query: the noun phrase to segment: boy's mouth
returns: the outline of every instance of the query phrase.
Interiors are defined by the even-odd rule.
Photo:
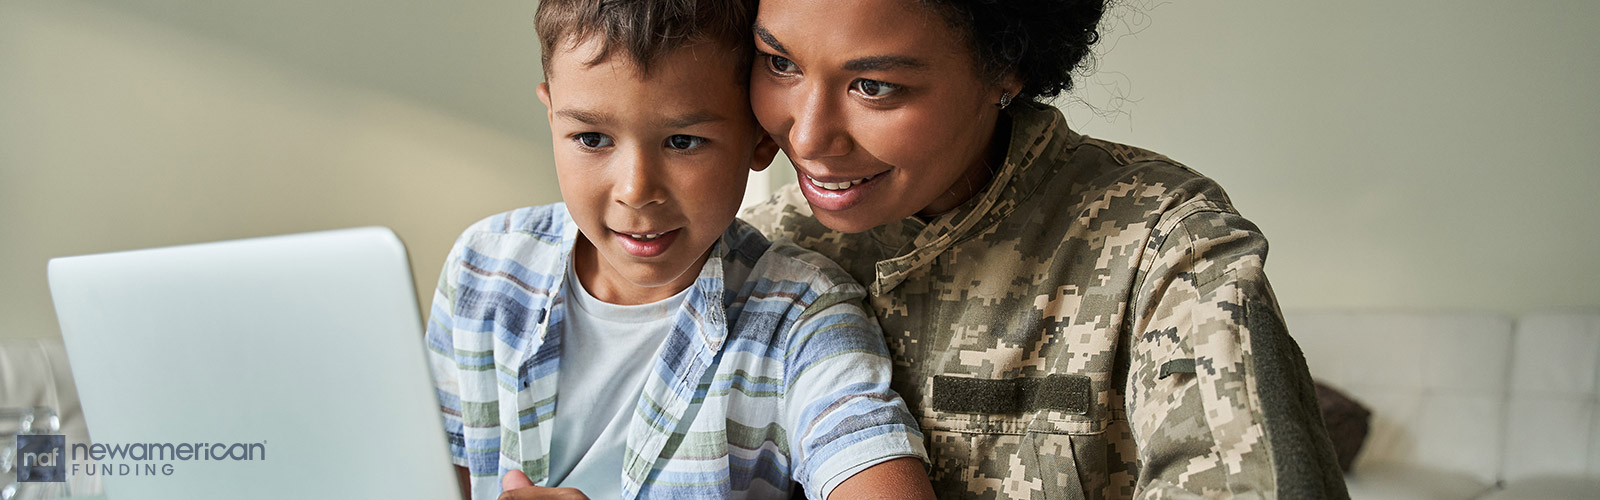
[[[613,231],[622,248],[631,255],[641,258],[646,258],[658,256],[664,253],[675,240],[677,235],[682,231],[678,229],[664,231],[642,232]]]
[[[655,239],[667,233],[663,232],[656,233],[621,233],[632,238],[638,240],[646,241]]]

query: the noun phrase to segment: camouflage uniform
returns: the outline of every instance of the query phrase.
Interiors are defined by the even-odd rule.
[[[1023,102],[1009,108],[1012,134],[1006,161],[985,190],[952,211],[929,220],[910,218],[852,235],[822,227],[794,185],[743,217],[774,239],[784,236],[834,259],[870,289],[869,301],[882,326],[895,363],[894,384],[924,428],[933,484],[940,498],[1118,499],[1123,498],[1348,498],[1325,432],[1302,354],[1285,330],[1263,268],[1268,245],[1257,227],[1239,215],[1216,183],[1165,156],[1072,133],[1056,108]]]

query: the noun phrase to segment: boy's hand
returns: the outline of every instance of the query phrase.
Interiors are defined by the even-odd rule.
[[[554,488],[534,486],[525,474],[518,470],[510,470],[502,478],[502,486],[503,492],[497,500],[588,500],[588,497],[575,488]]]

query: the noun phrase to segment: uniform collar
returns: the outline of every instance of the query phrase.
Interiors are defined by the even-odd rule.
[[[1006,110],[1011,122],[1011,133],[1004,161],[985,189],[954,209],[925,222],[914,217],[869,230],[870,236],[893,251],[894,257],[878,261],[875,266],[875,280],[869,288],[873,296],[883,295],[896,287],[914,272],[928,265],[953,245],[991,227],[1009,215],[1018,205],[1032,194],[1054,170],[1046,165],[1035,166],[1041,159],[1042,154],[1054,140],[1078,141],[1081,137],[1067,129],[1061,112],[1052,106],[1029,101],[1014,104]]]

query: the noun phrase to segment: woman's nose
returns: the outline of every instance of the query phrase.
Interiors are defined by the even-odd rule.
[[[789,131],[790,153],[801,159],[814,160],[847,155],[851,148],[851,142],[842,114],[835,103],[824,93],[813,89],[809,89],[792,101],[795,105],[793,125]]]

